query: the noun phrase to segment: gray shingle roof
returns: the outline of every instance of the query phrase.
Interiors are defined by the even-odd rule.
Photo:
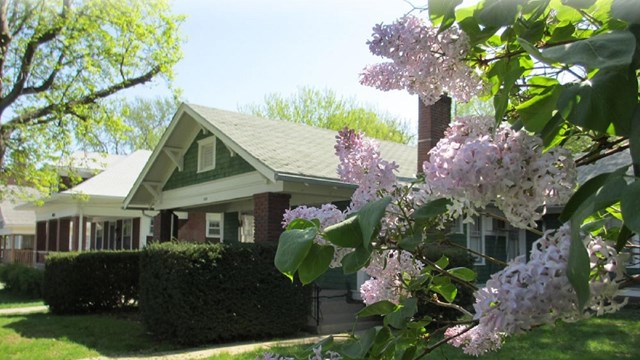
[[[336,131],[316,128],[311,126],[284,121],[270,120],[249,115],[196,105],[188,104],[191,109],[263,164],[278,174],[333,180],[339,180],[336,170],[339,161],[335,153]],[[398,175],[403,178],[413,178],[416,171],[417,151],[415,146],[406,145],[385,141],[380,141],[380,149],[383,159],[396,162],[400,166]]]

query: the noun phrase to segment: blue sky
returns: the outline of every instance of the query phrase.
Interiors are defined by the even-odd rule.
[[[418,98],[403,92],[383,92],[358,84],[359,74],[364,66],[382,60],[370,54],[366,44],[376,23],[390,23],[412,9],[404,0],[175,0],[174,11],[188,16],[181,29],[187,40],[183,47],[184,58],[175,68],[175,85],[183,89],[183,97],[189,102],[234,111],[241,105],[260,102],[267,93],[293,94],[301,86],[335,90],[339,95],[354,98],[407,121],[413,126],[417,117]],[[162,93],[163,85],[157,84],[151,94]]]

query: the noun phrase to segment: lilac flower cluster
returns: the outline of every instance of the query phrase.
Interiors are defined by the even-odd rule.
[[[336,154],[340,160],[337,171],[342,181],[359,185],[352,196],[349,212],[355,212],[367,203],[379,198],[380,192],[391,193],[397,184],[395,173],[398,167],[396,163],[386,161],[381,158],[377,142],[367,138],[360,132],[345,128],[336,135],[337,142],[335,146]]]
[[[439,33],[438,28],[427,24],[421,19],[408,14],[390,25],[379,24],[374,27],[372,38],[368,43],[371,52],[376,55],[390,59],[392,61],[368,66],[361,75],[361,83],[384,91],[405,89],[412,94],[418,94],[427,105],[435,103],[444,92],[464,103],[482,90],[480,78],[464,61],[469,49],[469,44],[466,34],[455,27]]]
[[[364,269],[371,278],[364,282],[360,289],[362,299],[365,304],[369,305],[383,300],[387,300],[397,304],[404,298],[412,296],[407,290],[403,280],[419,276],[424,264],[418,260],[414,259],[413,255],[409,252],[400,250],[385,250],[380,253],[374,253],[371,258],[370,264]]]
[[[430,152],[430,159],[423,164],[427,189],[435,195],[450,198],[453,202],[451,212],[454,217],[466,215],[468,219],[477,213],[477,209],[484,208],[491,202],[504,212],[507,219],[512,225],[523,228],[528,226],[535,227],[535,222],[541,218],[543,211],[538,210],[541,205],[559,204],[568,200],[576,183],[576,172],[574,163],[569,152],[560,148],[543,153],[542,141],[522,130],[516,131],[504,126],[495,127],[495,122],[491,117],[472,116],[458,118],[446,131],[444,136]]]
[[[613,247],[600,238],[587,235],[585,241],[591,260],[591,298],[584,313],[578,308],[577,297],[567,276],[567,265],[571,240],[571,230],[567,224],[556,231],[548,231],[533,244],[530,261],[526,262],[523,256],[511,261],[506,268],[492,275],[486,286],[476,292],[475,314],[474,318],[480,322],[471,330],[462,324],[446,330],[445,336],[450,337],[455,336],[448,343],[458,347],[463,347],[465,353],[477,356],[489,351],[498,349],[506,336],[523,332],[544,324],[553,324],[556,320],[574,321],[593,313],[600,314],[618,311],[627,301],[617,302],[614,298],[618,289],[617,281],[621,277],[623,260]]]

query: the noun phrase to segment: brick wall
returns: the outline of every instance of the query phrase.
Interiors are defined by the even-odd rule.
[[[444,94],[435,104],[427,106],[418,98],[419,105],[418,118],[418,156],[417,173],[423,173],[422,164],[429,159],[428,153],[437,143],[442,137],[451,120],[451,98]]]
[[[262,193],[253,195],[254,205],[254,219],[255,223],[254,236],[255,242],[265,242],[263,241],[277,242],[283,230],[281,224],[284,211],[289,208],[290,195],[282,193]]]
[[[178,231],[178,239],[181,240],[193,242],[205,242],[206,217],[206,213],[202,212],[188,212],[188,219],[180,224]]]

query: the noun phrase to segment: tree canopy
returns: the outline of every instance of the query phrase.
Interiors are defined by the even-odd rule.
[[[354,128],[362,131],[372,138],[407,143],[411,140],[411,135],[406,125],[399,120],[393,118],[389,115],[360,104],[353,99],[339,97],[333,90],[321,90],[303,87],[298,92],[287,97],[274,93],[266,95],[262,104],[252,104],[240,107],[239,111],[265,118],[289,121],[338,131],[345,127]]]
[[[70,152],[75,143],[105,129],[118,127],[113,122],[115,117],[105,102],[109,97],[123,90],[160,78],[171,81],[172,67],[181,58],[179,26],[183,17],[172,14],[166,0],[137,1],[133,0],[99,1],[67,0],[62,1],[10,0],[0,2],[0,183],[15,182],[21,185],[32,186],[45,193],[57,188],[57,176],[46,164],[55,164]]]
[[[161,137],[179,105],[179,101],[172,97],[145,98],[137,97],[133,99],[116,98],[111,100],[109,105],[112,121],[109,128],[102,131],[98,131],[83,139],[80,146],[83,150],[112,154],[128,154],[140,149],[153,150]]]

